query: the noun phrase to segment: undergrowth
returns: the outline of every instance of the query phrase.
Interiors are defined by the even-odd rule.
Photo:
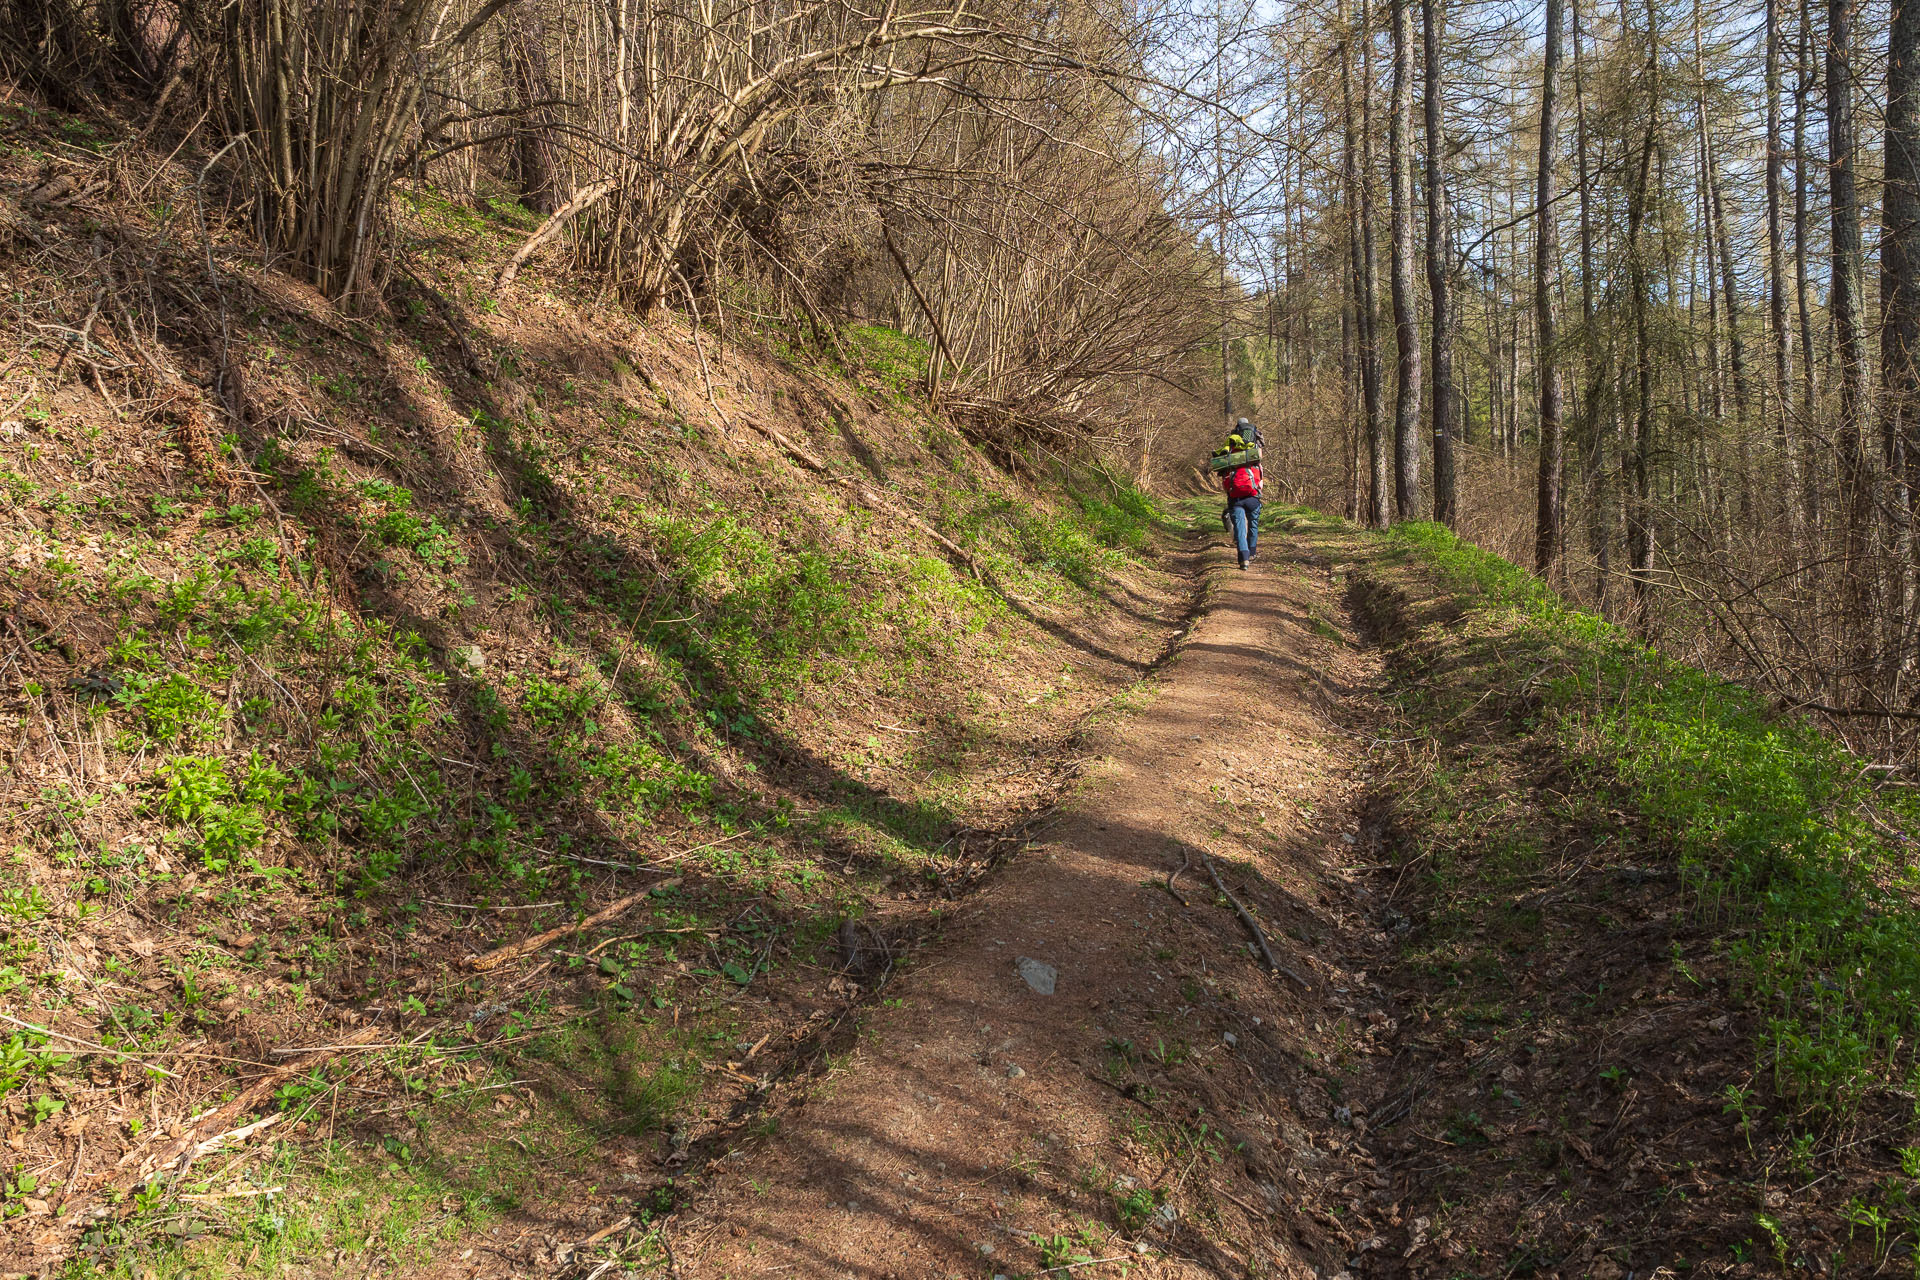
[[[1535,691],[1550,732],[1588,790],[1618,797],[1653,834],[1675,849],[1698,910],[1717,924],[1746,996],[1761,1014],[1761,1053],[1780,1093],[1807,1111],[1846,1115],[1873,1089],[1916,1087],[1910,1050],[1920,1019],[1920,912],[1912,850],[1917,814],[1912,800],[1869,787],[1859,760],[1806,721],[1774,711],[1758,695],[1673,660],[1616,627],[1569,607],[1535,577],[1429,523],[1394,529],[1389,543],[1428,567],[1472,608],[1503,614],[1501,646],[1513,652],[1507,672]]]

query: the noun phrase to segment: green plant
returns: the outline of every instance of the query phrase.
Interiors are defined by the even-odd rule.
[[[1739,1129],[1745,1139],[1750,1153],[1753,1148],[1752,1133],[1756,1109],[1753,1104],[1751,1090],[1747,1087],[1729,1083],[1722,1092],[1723,1103],[1722,1114],[1737,1115]]]
[[[1866,1227],[1872,1232],[1873,1248],[1876,1259],[1884,1255],[1887,1230],[1891,1224],[1891,1219],[1880,1207],[1870,1203],[1857,1195],[1846,1204],[1845,1215],[1851,1227]]]
[[[236,859],[257,848],[266,835],[268,815],[284,806],[288,784],[288,778],[256,752],[246,761],[237,787],[225,763],[212,757],[173,756],[162,764],[155,775],[165,785],[158,807],[164,816],[194,833],[203,864],[208,870],[223,871]]]
[[[43,1048],[48,1036],[36,1030],[24,1029],[11,1035],[4,1045],[0,1045],[0,1098],[4,1098],[33,1078],[43,1079],[57,1072],[71,1061],[71,1055],[48,1052]],[[62,1104],[53,1104],[47,1115],[57,1111]],[[37,1115],[41,1109],[36,1101],[35,1108]]]
[[[1163,1193],[1144,1187],[1140,1187],[1123,1193],[1115,1193],[1115,1211],[1121,1228],[1128,1232],[1137,1232],[1147,1226],[1163,1198]]]
[[[0,912],[22,921],[32,921],[44,916],[50,908],[47,899],[38,885],[25,885],[0,889]]]
[[[8,1173],[0,1176],[0,1221],[24,1214],[27,1210],[26,1202],[39,1188],[38,1178],[17,1165]]]
[[[1090,1251],[1096,1240],[1089,1228],[1084,1226],[1075,1232],[1046,1235],[1035,1233],[1029,1237],[1031,1243],[1038,1249],[1042,1268],[1048,1271],[1062,1270],[1092,1262],[1095,1255]]]

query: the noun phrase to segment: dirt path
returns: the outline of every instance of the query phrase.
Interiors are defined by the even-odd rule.
[[[1374,935],[1341,864],[1358,862],[1354,734],[1377,672],[1354,638],[1329,572],[1275,536],[1252,572],[1238,573],[1217,545],[1195,550],[1212,576],[1210,604],[1174,656],[1144,686],[1134,709],[1094,734],[1095,763],[1079,793],[1015,864],[957,911],[932,959],[891,983],[850,1058],[805,1100],[777,1114],[778,1131],[721,1162],[703,1202],[671,1237],[679,1276],[907,1277],[1072,1274],[1334,1276],[1363,1265],[1385,1207],[1386,1181],[1364,1150],[1365,1115],[1393,1027],[1363,973]],[[1211,854],[1228,889],[1259,918],[1279,961],[1306,985],[1269,971],[1250,946],[1251,933],[1212,885],[1201,854]],[[1023,957],[1058,971],[1054,993],[1038,994],[1018,971]]]

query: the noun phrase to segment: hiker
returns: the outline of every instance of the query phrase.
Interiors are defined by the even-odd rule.
[[[1217,457],[1239,450],[1251,450],[1254,462],[1259,460],[1263,440],[1258,427],[1245,417],[1238,417],[1225,445],[1215,453]],[[1222,530],[1232,536],[1231,499],[1221,514]]]
[[[1222,514],[1223,524],[1234,536],[1239,568],[1244,571],[1253,560],[1257,548],[1258,518],[1263,480],[1259,462],[1260,453],[1257,429],[1243,417],[1236,425],[1236,430],[1215,454],[1211,465],[1219,476],[1226,499],[1226,507]]]

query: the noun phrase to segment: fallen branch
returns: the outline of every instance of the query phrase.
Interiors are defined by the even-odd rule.
[[[857,499],[919,528],[951,555],[960,561],[977,577],[988,579],[989,575],[968,552],[942,534],[926,521],[912,512],[898,506],[857,482],[833,475],[825,463],[770,426],[752,419],[742,417],[741,421],[759,431],[806,468],[827,477],[830,482],[850,490]]]
[[[556,235],[573,218],[614,191],[618,184],[614,179],[602,179],[577,189],[569,200],[546,219],[513,254],[496,279],[495,292],[500,291],[512,282],[523,265],[539,248]]]
[[[1310,990],[1308,982],[1297,973],[1279,963],[1271,949],[1265,933],[1241,902],[1227,889],[1209,855],[1203,852],[1202,859],[1219,891],[1235,909],[1241,919],[1253,934],[1271,970],[1289,978],[1304,990]]]
[[[277,1112],[260,1120],[214,1136],[195,1145],[192,1155],[197,1158],[245,1141],[257,1133],[277,1123],[284,1118],[284,1112]]]
[[[178,1074],[125,1052],[92,1042],[75,1038],[39,1025],[23,1021],[1,1013],[0,1020],[50,1038],[59,1040],[92,1052],[111,1054],[122,1060],[137,1063],[144,1069],[171,1078],[180,1079]]]
[[[1175,880],[1190,868],[1191,864],[1190,852],[1183,848],[1183,862],[1181,866],[1168,874],[1165,884],[1167,891],[1184,907],[1190,906],[1189,902],[1174,886]]]
[[[178,1166],[184,1167],[199,1155],[218,1149],[227,1142],[240,1140],[280,1120],[280,1113],[238,1128],[229,1128],[235,1119],[255,1109],[288,1079],[329,1059],[335,1051],[371,1040],[380,1033],[378,1027],[368,1027],[341,1044],[304,1052],[297,1059],[259,1076],[226,1103],[187,1120],[178,1139],[157,1154],[149,1154],[140,1163],[133,1177],[116,1179],[113,1187],[124,1194],[133,1185]],[[84,1204],[66,1215],[69,1222],[85,1221]],[[138,1147],[121,1158],[120,1165],[125,1167],[138,1152]],[[131,1212],[131,1201],[121,1207]],[[87,1200],[98,1194],[97,1186]]]
[[[234,1198],[262,1196],[270,1197],[284,1192],[284,1185],[261,1188],[243,1188],[219,1192],[182,1194],[179,1199],[195,1203],[209,1203]]]
[[[684,877],[672,877],[617,900],[608,906],[572,924],[549,930],[520,941],[468,959],[465,965],[471,970],[483,972],[538,951],[555,941],[614,919],[658,890],[669,889],[682,883]]]

